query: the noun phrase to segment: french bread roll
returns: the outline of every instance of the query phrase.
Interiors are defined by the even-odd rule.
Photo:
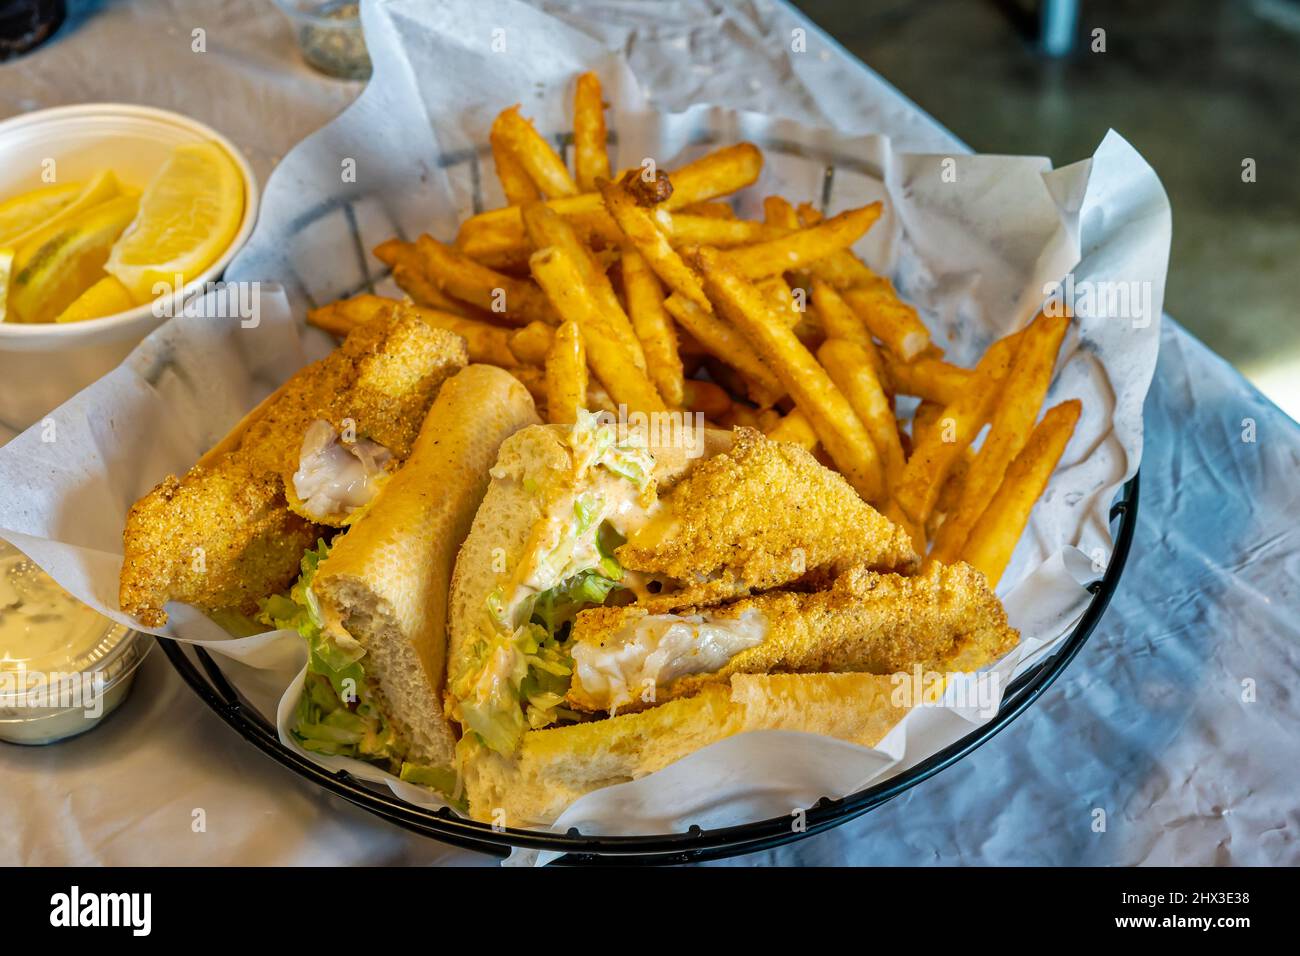
[[[447,594],[454,561],[488,485],[488,475],[503,441],[522,427],[539,422],[528,391],[504,369],[471,364],[445,383],[424,421],[406,463],[381,489],[365,515],[340,537],[318,571],[313,586],[327,628],[343,628],[365,648],[364,667],[379,706],[409,744],[406,760],[443,767],[454,765],[455,734],[441,711],[447,645]]]

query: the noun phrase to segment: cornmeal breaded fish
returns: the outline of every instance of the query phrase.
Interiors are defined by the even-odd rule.
[[[975,671],[1001,657],[1018,642],[1018,633],[1008,626],[1005,611],[979,572],[960,562],[952,566],[935,565],[922,575],[910,577],[855,568],[840,576],[829,590],[812,593],[774,591],[715,607],[689,607],[667,615],[641,604],[585,610],[577,615],[572,629],[574,670],[566,702],[587,712],[633,710],[697,692],[702,686],[728,681],[733,674],[840,672],[863,672],[882,675],[909,670],[918,664],[927,672]]]
[[[857,566],[909,573],[919,564],[907,534],[864,502],[842,476],[821,465],[809,452],[795,445],[767,440],[759,431],[738,426],[731,449],[698,462],[660,501],[660,509],[654,519],[634,533],[615,555],[626,569],[671,580],[671,589],[681,588],[683,603],[705,603],[775,587],[801,579],[826,581],[841,571]]]
[[[361,325],[334,353],[296,373],[181,479],[170,475],[131,508],[126,523],[119,599],[122,609],[148,626],[163,626],[168,618],[162,607],[169,601],[186,602],[209,612],[228,608],[252,615],[260,599],[284,589],[298,574],[303,553],[324,530],[320,523],[291,511],[285,492],[303,468],[304,441],[314,424],[322,421],[368,452],[381,449],[385,474],[406,457],[442,382],[468,363],[464,339],[400,312]],[[348,474],[328,471],[338,462],[324,461],[309,477],[319,479],[317,491],[332,507],[340,495],[360,493]],[[359,491],[372,496],[378,483],[368,480]],[[350,446],[342,457],[358,461]]]

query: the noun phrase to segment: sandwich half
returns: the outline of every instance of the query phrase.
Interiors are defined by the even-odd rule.
[[[452,583],[447,707],[450,716],[492,751],[513,754],[526,730],[581,717],[574,709],[592,701],[591,695],[570,698],[574,664],[570,631],[575,617],[587,608],[637,603],[663,611],[706,604],[788,584],[812,586],[850,568],[913,571],[918,561],[905,534],[863,502],[844,480],[797,447],[769,441],[754,429],[736,429],[732,442],[713,441],[703,457],[686,461],[672,448],[652,446],[646,433],[618,429],[585,414],[575,425],[525,428],[504,443],[486,496],[456,564]]]
[[[297,627],[309,639],[309,670],[293,733],[305,748],[318,752],[346,755],[384,764],[407,779],[453,792],[456,733],[444,715],[442,695],[445,673],[447,596],[454,560],[487,488],[488,474],[503,441],[520,428],[539,422],[529,393],[511,374],[494,366],[470,365],[446,382],[420,428],[403,466],[382,485],[359,519],[304,561],[304,575],[289,596],[268,601],[265,620],[278,626]]]
[[[163,626],[167,601],[185,602],[212,614],[255,615],[260,601],[286,587],[297,576],[302,555],[329,527],[342,525],[372,498],[380,485],[406,458],[423,419],[444,381],[465,366],[468,352],[461,336],[429,326],[413,314],[397,310],[359,328],[325,358],[298,371],[182,477],[168,476],[131,507],[124,531],[124,560],[120,575],[119,606],[147,626]],[[303,462],[304,442],[312,454]]]

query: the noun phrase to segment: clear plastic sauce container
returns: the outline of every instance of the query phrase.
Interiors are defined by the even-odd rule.
[[[47,744],[79,734],[94,727],[123,701],[128,693],[137,668],[152,647],[152,639],[113,622],[69,595],[34,563],[8,543],[0,539],[0,740],[25,744]]]

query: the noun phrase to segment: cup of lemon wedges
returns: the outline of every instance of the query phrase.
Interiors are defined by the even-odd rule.
[[[104,169],[83,182],[52,184],[0,200],[0,323],[76,323],[117,314],[175,293],[206,270],[229,248],[245,217],[244,175],[229,154],[215,142],[179,144],[142,191],[122,183],[111,169]]]

